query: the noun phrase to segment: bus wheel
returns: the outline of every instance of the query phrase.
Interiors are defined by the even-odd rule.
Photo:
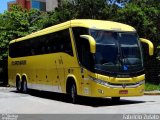
[[[27,81],[25,80],[23,80],[22,85],[22,91],[23,93],[27,93],[28,89],[27,85]]]
[[[70,96],[73,104],[77,103],[77,96],[78,98],[77,94],[76,85],[74,83],[71,85],[70,92]]]
[[[114,103],[118,103],[120,101],[120,97],[112,97],[112,102]]]
[[[21,92],[21,82],[19,78],[17,76],[16,81],[16,88],[18,92]]]

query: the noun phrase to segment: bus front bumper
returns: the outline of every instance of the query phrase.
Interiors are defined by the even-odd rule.
[[[143,80],[139,82],[132,84],[113,84],[115,85],[110,84],[100,81],[93,80],[91,83],[91,92],[92,90],[91,95],[93,97],[121,97],[136,96],[140,96],[144,95],[145,85],[145,81]]]

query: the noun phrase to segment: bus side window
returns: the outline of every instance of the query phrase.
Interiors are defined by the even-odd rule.
[[[48,46],[47,44],[49,51],[49,53],[55,53],[56,52],[56,48],[54,36],[55,35],[51,34],[49,36],[48,42]]]
[[[17,57],[30,56],[35,55],[46,54],[58,52],[64,52],[72,56],[73,56],[73,52],[71,42],[69,31],[69,29],[65,29],[67,30],[64,30],[56,32],[49,34],[44,35],[42,36],[33,38],[26,40],[11,44],[9,50],[10,48],[10,53],[9,53],[11,57]]]
[[[31,49],[31,55],[35,55],[35,53],[34,49]]]
[[[10,43],[9,50],[9,56],[13,58],[16,57],[16,43],[12,43],[11,45]]]
[[[45,46],[42,46],[41,49],[41,54],[45,54]]]
[[[64,45],[62,43],[60,46],[61,51],[65,50],[64,49]]]
[[[62,43],[64,46],[63,50],[64,52],[69,54],[69,55],[73,56],[73,51],[71,41],[69,30],[70,29],[65,29],[67,30],[63,30],[61,34],[62,34],[61,40],[62,38]]]

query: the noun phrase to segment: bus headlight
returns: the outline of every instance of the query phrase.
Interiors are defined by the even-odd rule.
[[[108,82],[102,80],[92,77],[90,77],[93,81],[99,84],[107,86],[109,85]]]
[[[137,82],[137,84],[141,85],[145,83],[145,80],[141,80],[143,81]]]

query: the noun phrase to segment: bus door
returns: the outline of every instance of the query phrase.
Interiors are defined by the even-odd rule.
[[[91,88],[89,76],[88,70],[86,70],[86,69],[82,67],[80,68],[81,70],[82,84],[82,94],[86,96],[92,95],[91,94]]]
[[[89,80],[90,74],[89,70],[91,65],[90,55],[89,48],[86,42],[87,41],[83,41],[83,42],[80,47],[80,51],[82,52],[79,52],[79,59],[81,63],[81,67],[80,70],[81,68],[82,83],[82,91],[83,95],[89,96],[90,94],[91,96],[91,91],[90,78]]]
[[[81,80],[82,90],[83,91],[81,91],[84,96],[88,96],[91,95],[91,86],[89,80],[89,72],[92,65],[91,64],[92,60],[90,59],[91,55],[90,50],[90,46],[88,40],[87,40],[79,36],[82,35],[86,35],[88,34],[88,30],[85,28],[74,27],[72,28],[73,32],[76,45],[77,55],[80,65],[81,78],[78,78]]]

